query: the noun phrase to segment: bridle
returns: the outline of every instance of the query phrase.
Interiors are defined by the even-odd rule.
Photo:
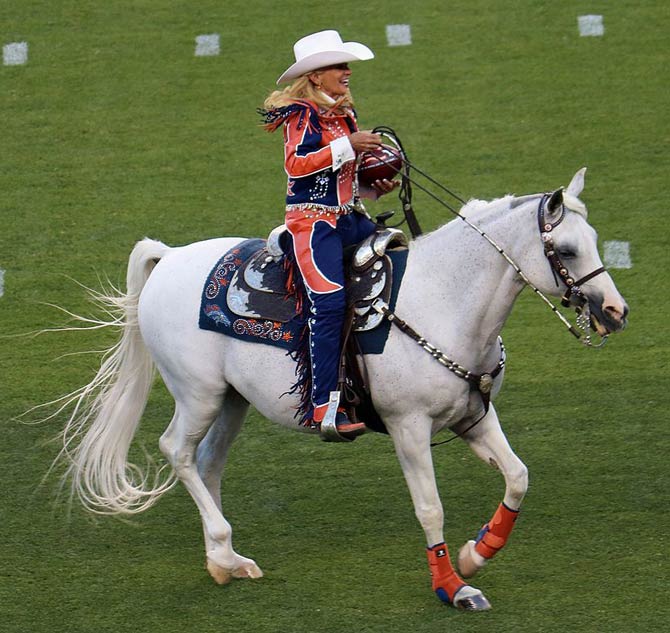
[[[414,171],[462,204],[466,204],[465,200],[410,162],[395,132],[390,127],[380,126],[372,131],[381,134],[393,142],[400,151],[403,166],[396,170],[401,177],[400,199],[402,203],[405,217],[396,227],[407,222],[414,239],[422,233],[412,208],[411,195],[411,185],[415,186],[444,207],[478,233],[493,246],[515,271],[526,285],[547,305],[573,336],[587,347],[600,348],[607,342],[607,335],[601,336],[600,343],[594,344],[589,333],[589,329],[595,329],[594,320],[590,312],[588,301],[581,289],[581,285],[605,271],[603,266],[575,281],[556,252],[551,234],[564,218],[566,213],[565,203],[561,201],[561,213],[558,219],[552,223],[547,221],[545,215],[546,205],[553,195],[562,194],[562,188],[552,194],[539,194],[538,223],[545,253],[558,287],[558,279],[562,280],[567,289],[560,302],[565,307],[574,307],[577,314],[576,326],[571,324],[552,302],[523,272],[513,259],[488,235],[442,198],[410,176],[410,170]]]
[[[412,184],[427,194],[474,230],[496,249],[499,253],[513,268],[525,284],[537,294],[578,340],[588,347],[600,348],[607,342],[607,335],[602,336],[599,344],[593,344],[588,330],[593,324],[587,298],[581,290],[582,284],[607,271],[602,266],[576,280],[561,260],[554,243],[552,232],[565,219],[566,211],[562,188],[552,194],[541,194],[537,212],[537,220],[545,256],[548,261],[557,286],[560,279],[566,288],[560,303],[565,307],[574,307],[577,314],[576,327],[569,322],[546,296],[523,272],[513,259],[488,235],[445,201],[430,190],[411,178],[409,170],[413,169],[430,182],[463,204],[464,200],[446,187],[410,163],[394,131],[387,127],[379,127],[372,131],[388,137],[399,148],[403,167],[397,170],[402,179],[400,196],[405,217],[397,226],[407,222],[414,239],[422,232],[413,211],[411,201],[411,188]],[[377,301],[371,306],[416,342],[451,372],[470,383],[482,395],[484,414],[476,420],[464,431],[445,441],[431,444],[431,447],[446,443],[468,432],[481,421],[488,411],[493,380],[505,367],[505,349],[500,338],[501,356],[496,366],[490,373],[474,374],[450,359],[395,314],[385,302]],[[552,222],[547,220],[546,214],[547,204],[553,196],[561,196],[560,215]]]
[[[557,219],[552,222],[547,221],[545,212],[547,203],[550,199],[552,194],[544,194],[539,202],[537,218],[545,256],[548,260],[557,286],[559,285],[559,279],[566,287],[566,291],[561,299],[561,303],[564,307],[575,306],[581,308],[588,303],[581,289],[582,284],[605,272],[606,268],[602,266],[596,269],[576,281],[561,260],[553,241],[552,232],[564,219],[566,212],[565,202],[561,202],[561,212]]]

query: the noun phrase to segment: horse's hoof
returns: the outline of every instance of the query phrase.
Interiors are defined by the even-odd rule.
[[[232,569],[225,568],[216,563],[208,557],[206,561],[206,567],[208,572],[217,584],[222,585],[230,583],[233,578],[238,579],[242,579],[246,578],[257,579],[263,577],[263,573],[253,560],[247,559],[236,567]]]
[[[453,599],[453,604],[456,608],[467,611],[483,611],[491,609],[491,605],[487,599],[481,591],[473,587],[467,585],[458,590]]]
[[[224,585],[229,583],[232,579],[233,576],[230,570],[225,569],[207,558],[206,563],[206,568],[208,572],[215,582],[220,585]]]
[[[475,540],[469,540],[463,545],[459,551],[457,565],[460,575],[464,578],[471,578],[485,565],[486,561],[475,549]]]
[[[243,578],[247,578],[256,579],[263,577],[263,572],[254,562],[250,562],[243,565],[233,570],[232,574],[233,578],[239,579]]]

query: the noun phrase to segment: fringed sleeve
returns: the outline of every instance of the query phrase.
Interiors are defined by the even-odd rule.
[[[269,132],[273,132],[282,125],[284,121],[296,113],[300,113],[297,129],[302,129],[305,118],[309,113],[311,106],[305,102],[298,101],[288,105],[267,110],[258,107],[257,111],[262,120],[261,122],[265,130]]]

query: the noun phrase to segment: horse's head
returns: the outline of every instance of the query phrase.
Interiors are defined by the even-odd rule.
[[[592,328],[601,336],[623,329],[626,324],[628,306],[605,269],[598,253],[596,232],[587,221],[587,209],[578,197],[583,189],[586,167],[576,173],[567,189],[561,188],[543,197],[538,208],[538,221],[545,255],[550,265],[554,283],[546,289],[552,294],[563,296],[563,305],[569,305],[589,313]]]

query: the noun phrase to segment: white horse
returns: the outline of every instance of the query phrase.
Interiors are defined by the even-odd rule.
[[[109,350],[95,379],[68,398],[76,407],[62,434],[74,491],[90,510],[111,513],[136,513],[149,507],[178,480],[184,484],[198,507],[203,525],[208,572],[221,585],[233,578],[258,578],[263,574],[255,562],[233,551],[231,526],[222,514],[220,482],[229,447],[240,430],[250,404],[270,420],[297,430],[297,396],[281,397],[295,381],[295,362],[280,349],[234,339],[198,328],[198,308],[205,279],[219,257],[240,242],[240,238],[218,238],[173,249],[149,238],[138,243],[130,255],[126,293],[106,299],[121,312],[110,325],[122,326],[122,339]],[[527,468],[509,446],[492,403],[484,415],[482,393],[439,362],[397,328],[392,328],[383,354],[364,356],[374,405],[387,426],[406,479],[419,523],[425,532],[434,590],[441,599],[463,609],[480,610],[491,607],[481,592],[461,579],[475,574],[505,543],[527,489]],[[515,268],[470,227],[457,219],[410,243],[406,269],[394,313],[473,375],[491,372],[502,360],[498,336],[524,283]],[[566,190],[551,195],[510,196],[488,203],[474,201],[465,206],[462,213],[501,247],[541,292],[559,296],[566,288],[553,271],[543,245],[550,230],[554,251],[572,278],[585,278],[577,295],[589,306],[601,335],[624,328],[628,307],[600,262],[595,232],[587,222],[585,206],[579,201],[585,170],[579,171]],[[431,437],[445,428],[460,434],[477,456],[500,471],[506,481],[503,502],[477,539],[464,544],[459,556],[459,574],[452,567],[443,532],[443,508],[438,493],[431,455]],[[146,472],[128,462],[128,452],[151,388],[154,363],[176,403],[174,417],[160,439],[160,449],[169,462],[168,473]],[[501,370],[493,379],[492,397],[499,391],[504,376]],[[539,211],[546,226],[538,230]]]

